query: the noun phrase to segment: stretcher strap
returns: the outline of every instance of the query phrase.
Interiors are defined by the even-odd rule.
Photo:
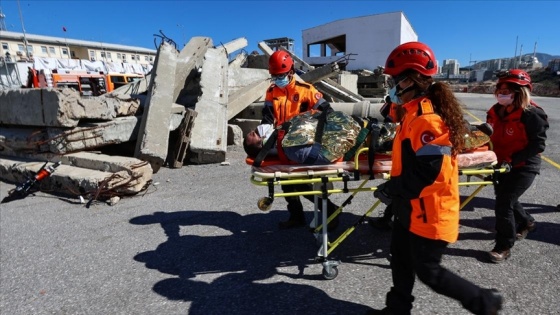
[[[318,122],[312,147],[308,155],[303,164],[311,165],[315,164],[315,163],[318,158],[321,151],[322,145],[322,139],[327,118],[328,110],[324,110],[318,117]]]
[[[261,167],[262,162],[268,153],[272,148],[276,142],[278,134],[278,129],[275,129],[271,135],[267,140],[253,162],[253,166],[257,167]]]

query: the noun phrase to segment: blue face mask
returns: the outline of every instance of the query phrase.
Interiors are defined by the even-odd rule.
[[[400,97],[396,95],[397,93],[397,86],[395,86],[389,90],[389,95],[391,102],[396,104],[398,105],[402,105],[403,103],[403,102]]]
[[[290,80],[288,75],[287,75],[282,79],[275,79],[274,81],[275,85],[281,88],[283,88],[289,84]]]

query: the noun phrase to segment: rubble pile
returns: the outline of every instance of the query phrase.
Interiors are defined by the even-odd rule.
[[[144,78],[97,97],[82,98],[77,91],[67,88],[37,88],[0,91],[0,180],[17,183],[29,178],[46,162],[62,162],[56,173],[41,182],[41,190],[95,199],[114,200],[119,196],[136,194],[147,188],[153,175],[163,166],[180,167],[186,162],[201,164],[225,162],[228,144],[240,145],[245,133],[259,123],[260,105],[270,81],[266,68],[247,68],[248,55],[243,51],[233,54],[247,46],[246,38],[240,38],[225,44],[213,45],[212,39],[207,37],[193,37],[179,52],[173,43],[164,41],[160,44],[152,71]],[[312,67],[293,55],[301,80],[313,84],[332,102],[335,109],[363,116],[370,116],[369,102],[357,93],[333,80],[340,72],[336,63],[317,68]],[[258,46],[263,52],[266,61],[273,51],[262,41]],[[104,154],[105,148],[112,148],[112,154]]]

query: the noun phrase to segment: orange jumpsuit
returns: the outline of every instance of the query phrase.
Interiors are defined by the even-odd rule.
[[[449,139],[449,130],[439,115],[435,114],[430,101],[425,98],[415,100],[403,105],[407,112],[398,129],[393,144],[391,179],[387,184],[390,191],[396,194],[392,204],[396,217],[401,224],[411,232],[422,237],[449,242],[455,242],[458,237],[459,212],[458,165],[456,156],[451,156],[451,143]]]
[[[492,305],[491,293],[441,266],[441,259],[448,244],[457,240],[459,228],[459,207],[458,168],[457,157],[452,155],[452,145],[449,138],[449,129],[440,116],[435,113],[430,99],[420,97],[403,105],[406,113],[394,139],[391,178],[386,184],[386,191],[392,195],[392,205],[395,216],[391,240],[391,266],[393,285],[386,297],[386,305],[392,314],[410,314],[414,297],[412,293],[416,277],[436,292],[457,300],[467,309],[475,314],[487,314]]]
[[[317,109],[322,110],[321,105],[328,104],[324,99],[322,94],[314,87],[310,84],[298,82],[293,77],[289,84],[284,88],[280,88],[273,84],[267,89],[261,124],[272,124],[276,126],[280,125],[295,116],[311,109]]]

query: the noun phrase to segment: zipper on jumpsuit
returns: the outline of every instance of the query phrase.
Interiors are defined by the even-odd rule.
[[[286,110],[287,112],[287,102],[289,98],[289,93],[287,89],[286,90],[286,95],[285,102],[283,108],[283,117],[282,121],[285,122],[287,115]]]

